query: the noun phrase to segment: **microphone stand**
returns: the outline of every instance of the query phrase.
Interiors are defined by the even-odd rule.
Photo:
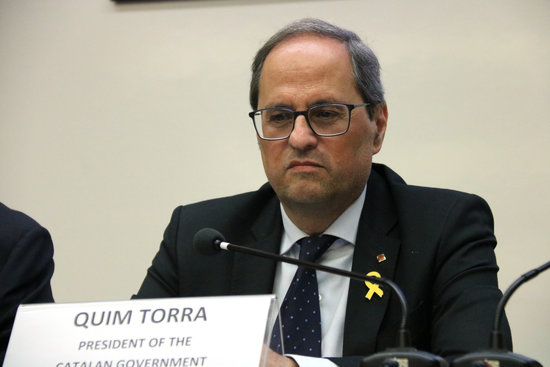
[[[503,348],[503,337],[500,329],[501,321],[504,311],[504,307],[513,293],[518,289],[520,285],[533,278],[550,267],[550,261],[522,275],[507,289],[497,305],[492,332],[490,338],[490,349],[468,354],[458,358],[451,365],[455,367],[543,367],[539,362],[528,357],[515,353],[511,352]]]

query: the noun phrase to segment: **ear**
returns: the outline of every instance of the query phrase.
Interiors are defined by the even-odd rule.
[[[387,105],[385,102],[376,106],[372,122],[374,122],[376,129],[373,142],[373,154],[378,153],[381,149],[385,134],[387,125],[388,115],[388,110]]]

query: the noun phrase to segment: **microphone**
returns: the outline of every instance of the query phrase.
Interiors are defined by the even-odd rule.
[[[402,315],[399,328],[397,332],[397,348],[390,348],[383,352],[374,354],[364,359],[361,367],[399,367],[403,363],[408,363],[408,367],[448,367],[447,362],[442,358],[427,352],[420,351],[410,346],[410,333],[407,326],[408,310],[406,299],[404,294],[397,284],[390,280],[380,277],[367,276],[363,274],[326,266],[281,255],[226,242],[224,236],[217,230],[210,228],[204,228],[196,232],[193,241],[194,247],[200,253],[207,256],[215,254],[222,250],[238,252],[304,267],[350,278],[356,280],[383,284],[389,287],[397,296],[401,305]]]
[[[452,364],[453,367],[494,367],[498,366],[513,367],[543,367],[539,362],[528,357],[515,353],[511,352],[503,348],[503,337],[500,328],[505,306],[512,294],[516,291],[519,286],[535,277],[540,273],[546,270],[550,267],[550,261],[522,275],[510,285],[499,302],[496,309],[493,327],[490,338],[490,349],[488,350],[470,353],[456,359]]]

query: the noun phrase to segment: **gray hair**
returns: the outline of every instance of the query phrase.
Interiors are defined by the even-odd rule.
[[[305,18],[294,22],[285,27],[271,37],[257,53],[252,64],[252,76],[250,86],[250,104],[253,109],[257,109],[258,105],[259,85],[261,74],[265,60],[272,49],[286,39],[296,36],[306,34],[313,34],[323,37],[332,38],[341,41],[345,46],[349,53],[353,71],[353,75],[357,88],[365,103],[369,103],[367,109],[371,118],[377,105],[384,102],[384,92],[380,77],[380,66],[377,58],[373,51],[366,45],[361,40],[356,33],[333,25],[322,20],[311,18]]]

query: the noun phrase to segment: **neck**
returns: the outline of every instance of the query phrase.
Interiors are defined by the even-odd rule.
[[[356,198],[348,203],[337,205],[331,205],[326,202],[318,204],[291,203],[285,202],[281,202],[289,219],[302,231],[311,236],[322,234],[356,199]]]

